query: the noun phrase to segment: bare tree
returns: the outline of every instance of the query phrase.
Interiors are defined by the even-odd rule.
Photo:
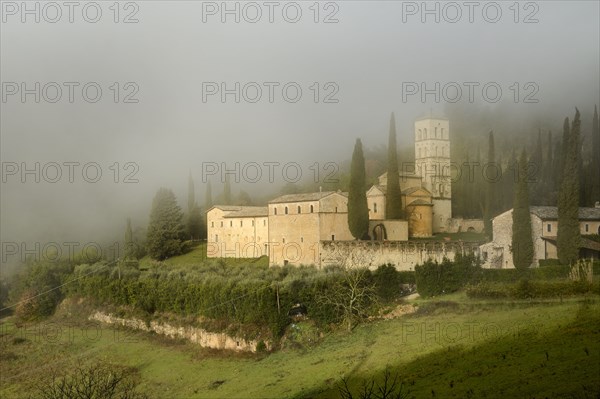
[[[98,363],[89,366],[78,366],[73,373],[67,375],[61,374],[55,370],[51,372],[49,377],[45,378],[38,384],[35,398],[50,399],[147,399],[147,395],[136,392],[135,388],[137,384],[134,374],[131,369],[108,364]]]
[[[387,367],[384,374],[384,381],[380,384],[376,384],[374,380],[368,381],[364,381],[363,383],[357,391],[353,393],[348,384],[348,378],[343,378],[341,384],[338,384],[338,390],[342,399],[404,399],[408,397],[409,391],[404,389],[404,384],[400,379],[399,375],[395,374],[393,377],[390,371]]]
[[[378,302],[374,283],[370,279],[370,273],[367,267],[369,260],[373,256],[365,251],[358,250],[350,251],[346,253],[339,251],[336,257],[337,263],[341,268],[341,278],[337,278],[330,289],[318,296],[317,300],[321,305],[333,307],[346,325],[350,332],[361,320],[367,316],[367,309]]]

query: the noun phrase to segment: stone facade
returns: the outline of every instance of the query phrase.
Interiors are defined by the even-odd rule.
[[[268,254],[268,207],[242,206],[233,206],[215,205],[207,211],[207,228],[208,234],[207,257],[221,257],[256,258]]]
[[[448,119],[444,118],[425,117],[415,121],[414,127],[415,135],[415,173],[422,177],[424,186],[433,196],[433,208],[432,212],[434,233],[446,232],[447,220],[452,218],[451,201],[450,149],[450,135]]]
[[[531,266],[538,266],[540,260],[557,258],[556,237],[558,227],[557,218],[557,207],[533,206],[530,209],[532,229],[532,236],[534,247],[534,258]],[[492,220],[493,230],[493,240],[479,247],[484,261],[483,267],[494,268],[514,268],[512,253],[512,209],[497,216]],[[579,208],[580,234],[598,234],[600,227],[600,208]]]
[[[269,224],[269,241],[270,245],[269,258],[269,265],[283,265],[288,263],[309,265],[319,263],[319,241],[354,240],[349,230],[347,219],[347,194],[339,192],[321,192],[314,193],[285,195],[270,201],[268,206]]]

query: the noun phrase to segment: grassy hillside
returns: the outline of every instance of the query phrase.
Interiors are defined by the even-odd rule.
[[[65,316],[65,311],[40,325],[17,328],[11,319],[3,319],[0,325],[0,366],[2,370],[0,397],[26,397],[36,378],[48,368],[57,367],[67,368],[78,362],[101,359],[138,368],[142,379],[140,388],[157,397],[223,398],[338,397],[336,385],[342,377],[349,377],[351,386],[358,386],[363,378],[379,377],[386,367],[398,372],[415,398],[430,397],[596,397],[600,390],[600,299],[596,296],[591,299],[576,298],[568,301],[522,302],[475,302],[458,293],[440,300],[418,300],[418,312],[395,319],[375,321],[358,327],[350,334],[342,332],[331,333],[314,344],[316,336],[310,322],[292,325],[285,349],[267,356],[243,355],[205,350],[189,343],[174,341],[144,333],[117,330]]]
[[[188,252],[182,255],[173,257],[159,263],[164,265],[179,268],[201,268],[204,266],[217,262],[222,262],[226,265],[243,265],[247,264],[254,265],[261,267],[268,267],[268,257],[264,256],[257,258],[207,258],[207,246],[205,242],[198,243]],[[145,269],[158,262],[146,256],[140,260],[140,268]]]

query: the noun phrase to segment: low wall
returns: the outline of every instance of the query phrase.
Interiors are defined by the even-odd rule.
[[[320,241],[320,266],[335,265],[354,266],[367,266],[371,269],[375,269],[383,264],[392,264],[400,271],[412,271],[416,265],[421,264],[428,260],[441,261],[445,258],[453,260],[458,253],[464,254],[473,253],[479,254],[479,243],[456,241],[416,241]]]
[[[473,231],[481,234],[484,230],[484,223],[482,219],[471,219],[455,218],[451,218],[446,221],[445,232],[450,233],[455,233]]]
[[[207,348],[230,350],[244,352],[256,352],[257,341],[234,337],[221,333],[209,332],[203,329],[194,327],[184,327],[172,326],[166,323],[160,323],[152,320],[149,325],[144,320],[133,318],[129,319],[117,317],[111,314],[108,314],[98,311],[89,316],[89,319],[101,322],[107,324],[114,324],[147,332],[152,332],[172,338],[181,338],[200,345]],[[265,342],[268,349],[269,343]]]

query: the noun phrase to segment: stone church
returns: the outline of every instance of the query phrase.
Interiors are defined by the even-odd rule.
[[[323,242],[354,241],[347,224],[347,192],[320,192],[285,195],[270,200],[267,207],[229,206],[216,205],[207,211],[208,257],[255,257],[268,255],[270,265],[297,264],[308,264],[322,265],[321,250]],[[415,160],[414,171],[400,173],[401,204],[404,217],[399,220],[388,220],[385,215],[386,203],[387,173],[380,176],[377,183],[367,190],[369,212],[369,234],[372,240],[396,242],[408,241],[412,238],[428,237],[435,233],[456,231],[457,222],[452,219],[450,172],[450,132],[448,118],[425,117],[414,121]]]

